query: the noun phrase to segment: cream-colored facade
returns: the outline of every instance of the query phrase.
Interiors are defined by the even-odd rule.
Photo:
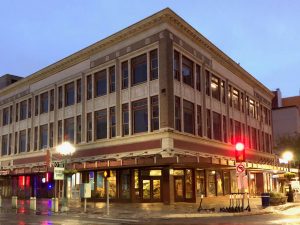
[[[1,145],[2,155],[0,159],[3,178],[9,174],[16,177],[29,175],[32,183],[33,174],[52,172],[54,164],[62,159],[55,151],[57,145],[67,139],[72,132],[76,151],[68,165],[81,173],[79,183],[93,179],[94,191],[101,196],[97,181],[102,179],[98,172],[108,168],[116,174],[115,185],[116,193],[112,194],[117,199],[126,198],[118,190],[123,188],[122,174],[128,169],[128,182],[131,201],[162,201],[166,203],[177,201],[195,201],[202,190],[206,196],[232,193],[237,188],[229,185],[225,192],[225,173],[230,172],[231,183],[236,183],[234,176],[235,162],[234,145],[238,140],[246,144],[246,165],[248,173],[249,186],[248,190],[254,194],[272,189],[272,170],[278,170],[272,150],[271,100],[274,95],[263,85],[172,11],[165,9],[117,33],[55,63],[15,83],[0,91]],[[122,65],[127,61],[128,87],[123,89],[124,71]],[[175,53],[178,61],[179,80],[175,78]],[[102,78],[106,81],[105,93],[101,95],[100,84]],[[146,70],[145,78],[141,81],[134,74]],[[128,104],[128,121],[124,121],[124,104]],[[98,130],[97,126],[102,127],[101,121],[106,121],[106,131]],[[220,178],[216,175],[212,178],[208,174],[219,169]],[[145,107],[141,110],[138,100],[144,100]],[[124,123],[128,124],[128,134],[124,133]],[[158,111],[152,100],[158,98]],[[158,77],[151,77],[156,69]],[[186,71],[191,71],[192,76],[185,75]],[[138,124],[140,116],[143,115],[142,123]],[[204,171],[204,184],[200,179]],[[209,179],[213,179],[215,183],[210,185]],[[106,78],[100,77],[102,71]],[[142,175],[149,170],[148,176]],[[159,127],[153,124],[158,121]],[[101,138],[106,132],[106,138]],[[224,184],[218,186],[218,181]],[[187,104],[191,109],[186,109]],[[158,187],[159,193],[155,191]]]

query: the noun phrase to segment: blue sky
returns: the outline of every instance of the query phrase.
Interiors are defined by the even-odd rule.
[[[111,0],[107,1],[101,0],[70,0],[66,1],[58,0],[0,0],[0,26],[1,30],[0,37],[0,75],[8,73],[23,76],[27,76],[75,52],[124,28],[164,8],[169,7],[240,65],[267,87],[272,90],[280,88],[284,97],[299,95],[300,83],[300,0],[253,0],[249,1],[243,0],[162,0]]]

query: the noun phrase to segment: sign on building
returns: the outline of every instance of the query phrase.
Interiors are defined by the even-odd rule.
[[[54,167],[54,180],[64,180],[64,168],[58,167]]]

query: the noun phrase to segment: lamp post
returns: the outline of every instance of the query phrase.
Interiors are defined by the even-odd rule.
[[[290,162],[293,158],[293,153],[289,151],[287,151],[282,154],[283,159],[287,162],[288,166],[288,173],[290,172]],[[289,190],[287,194],[288,198],[287,201],[289,202],[293,202],[294,200],[293,192],[292,190],[291,181],[290,174],[288,174],[289,185]]]
[[[73,145],[68,142],[63,142],[61,145],[57,146],[56,151],[64,157],[64,162],[63,160],[64,166],[64,170],[66,169],[67,159],[67,158],[65,157],[70,156],[75,152],[75,149]],[[62,207],[61,211],[68,211],[67,196],[66,197],[67,187],[67,179],[65,175],[64,174],[63,187],[63,194],[62,199],[63,197],[62,203]]]

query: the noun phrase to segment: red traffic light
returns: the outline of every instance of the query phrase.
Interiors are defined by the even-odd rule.
[[[243,143],[239,142],[237,144],[236,142],[235,148],[235,152],[236,162],[245,162],[245,147]]]

